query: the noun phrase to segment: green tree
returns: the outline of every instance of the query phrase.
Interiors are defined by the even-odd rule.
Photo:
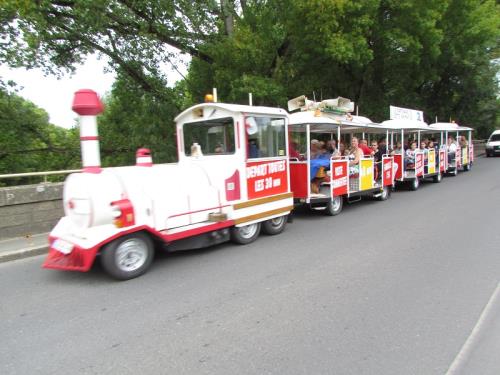
[[[22,98],[15,93],[8,91],[5,87],[0,89],[0,174],[6,174],[45,171],[49,170],[78,168],[80,164],[78,142],[78,137],[76,129],[68,130],[49,124],[47,113],[30,102]],[[27,182],[34,181],[34,179],[26,179],[17,181],[8,179],[1,183]]]

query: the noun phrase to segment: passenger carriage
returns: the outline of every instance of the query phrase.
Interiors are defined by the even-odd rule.
[[[63,199],[65,214],[49,235],[50,249],[43,267],[64,270],[89,271],[98,252],[104,269],[117,279],[129,279],[145,272],[151,263],[155,244],[160,244],[169,251],[199,248],[231,240],[243,244],[255,241],[261,230],[269,235],[281,233],[286,223],[287,216],[293,208],[293,197],[290,189],[287,130],[288,113],[281,109],[210,102],[194,106],[181,113],[176,119],[176,124],[179,162],[170,164],[154,164],[149,150],[143,149],[137,151],[137,165],[117,168],[101,168],[100,163],[96,116],[104,110],[96,94],[90,90],[81,90],[75,94],[73,109],[81,116],[80,125],[83,171],[69,176],[65,182]]]
[[[379,167],[374,161],[373,157],[363,157],[359,162],[358,171],[350,172],[349,161],[345,156],[337,159],[330,158],[318,162],[311,158],[311,141],[316,138],[325,140],[334,139],[338,141],[343,138],[349,139],[355,134],[367,133],[386,137],[386,130],[375,124],[365,117],[350,115],[354,104],[346,99],[341,98],[315,103],[308,100],[303,96],[289,101],[289,110],[302,110],[290,115],[289,135],[290,141],[290,171],[291,187],[295,204],[305,204],[316,210],[322,210],[328,215],[336,215],[341,212],[344,200],[350,202],[359,200],[364,196],[375,197],[381,200],[385,200],[389,197],[393,180],[393,158],[384,154]],[[320,178],[318,191],[313,190],[314,180]]]
[[[441,179],[441,174],[436,167],[436,157],[432,158],[433,154],[431,152],[431,163],[426,174],[425,161],[425,151],[418,148],[415,151],[414,162],[410,163],[405,160],[405,144],[407,138],[411,138],[420,146],[420,133],[429,129],[428,125],[423,121],[411,119],[392,119],[382,122],[380,125],[388,130],[389,145],[391,150],[395,149],[398,142],[401,142],[401,150],[393,153],[395,167],[394,178],[397,184],[408,184],[411,190],[417,190],[420,184],[420,179],[427,177],[434,177],[438,183]]]
[[[459,170],[467,171],[471,169],[474,158],[474,152],[472,140],[472,133],[473,129],[468,127],[463,127],[453,122],[448,123],[439,122],[429,125],[430,132],[440,133],[442,153],[446,155],[445,160],[445,172],[453,176],[457,176]],[[448,141],[449,137],[453,137],[456,145],[456,149],[455,152],[449,152],[449,148]],[[462,136],[464,136],[467,142],[461,145],[458,139]]]

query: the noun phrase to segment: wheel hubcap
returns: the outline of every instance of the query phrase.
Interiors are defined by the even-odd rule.
[[[332,202],[332,207],[335,212],[339,210],[340,209],[341,199],[340,197],[335,197]]]
[[[270,220],[271,225],[274,227],[280,227],[282,224],[284,220],[284,216],[281,216]]]
[[[128,239],[120,244],[116,251],[116,260],[118,268],[123,271],[130,272],[134,271],[138,269],[145,264],[147,257],[148,250],[146,244],[142,241],[138,239]]]
[[[238,228],[238,230],[241,236],[246,239],[253,237],[256,233],[258,228],[258,225],[256,224],[251,224],[246,226]]]

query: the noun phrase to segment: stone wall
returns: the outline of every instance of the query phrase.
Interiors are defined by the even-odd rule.
[[[23,236],[40,233],[48,232],[64,214],[62,204],[63,183],[45,183],[37,185],[25,185],[21,186],[0,188],[0,239]]]

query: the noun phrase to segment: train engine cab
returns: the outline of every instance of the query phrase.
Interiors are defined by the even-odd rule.
[[[290,189],[287,138],[288,117],[286,111],[280,109],[217,103],[205,103],[188,108],[176,118],[177,140],[179,163],[153,164],[154,156],[146,149],[138,149],[136,166],[101,168],[100,164],[96,117],[104,108],[92,90],[81,90],[75,94],[73,108],[80,116],[83,168],[82,173],[71,174],[65,182],[63,200],[65,213],[49,236],[50,249],[43,267],[62,270],[89,271],[98,253],[104,269],[115,278],[124,280],[136,277],[146,272],[154,256],[155,246],[169,251],[186,250],[204,247],[230,240],[240,244],[250,243],[258,237],[261,231],[267,234],[277,234],[284,230],[288,215],[293,208],[293,198]]]

